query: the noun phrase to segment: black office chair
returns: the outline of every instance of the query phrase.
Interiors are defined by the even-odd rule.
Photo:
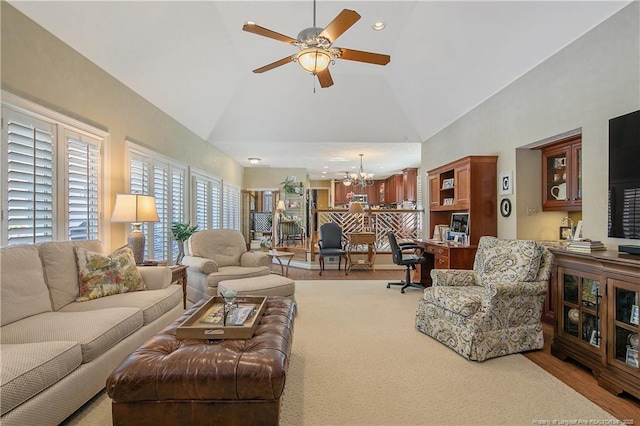
[[[346,275],[348,275],[347,264],[347,254],[342,239],[342,229],[338,224],[331,222],[321,225],[319,232],[319,242],[318,240],[319,252],[320,274],[321,276],[324,269],[324,257],[339,257],[339,265],[338,270],[340,270],[342,257],[345,257],[345,269]]]
[[[401,293],[405,293],[405,289],[411,287],[422,289],[425,288],[419,283],[411,282],[411,269],[415,270],[416,266],[425,262],[427,260],[423,255],[425,249],[416,244],[410,243],[406,243],[398,244],[393,232],[388,232],[387,235],[389,241],[393,262],[398,265],[404,266],[406,267],[405,276],[405,280],[400,282],[391,282],[387,284],[387,289],[392,285],[402,285]],[[405,251],[411,251],[408,253]]]

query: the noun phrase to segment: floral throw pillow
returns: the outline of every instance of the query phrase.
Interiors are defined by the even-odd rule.
[[[129,246],[124,246],[107,255],[103,255],[80,247],[75,247],[80,283],[79,295],[75,300],[79,302],[86,301],[106,296],[140,290],[146,290],[146,286],[137,268],[132,250]]]

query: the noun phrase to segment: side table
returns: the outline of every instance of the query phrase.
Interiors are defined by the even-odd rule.
[[[291,260],[294,257],[295,253],[270,249],[271,250],[265,251],[256,251],[256,252],[265,254],[269,257],[272,262],[274,258],[278,261],[280,266],[281,270],[280,276],[288,277],[288,271]],[[287,258],[287,263],[283,265],[282,259]]]
[[[375,233],[371,232],[355,232],[348,234],[348,266],[347,271],[351,271],[352,267],[360,265],[369,267],[375,272],[375,264],[376,250],[375,246],[376,238]],[[356,258],[359,255],[365,258]]]
[[[172,283],[182,284],[183,296],[183,308],[187,309],[186,308],[187,284],[187,271],[188,267],[185,265],[176,265],[169,268],[172,270]]]

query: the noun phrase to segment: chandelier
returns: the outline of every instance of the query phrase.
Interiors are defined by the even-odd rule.
[[[360,168],[358,173],[350,173],[346,172],[346,175],[342,182],[346,186],[362,187],[371,186],[374,184],[373,173],[368,173],[364,172],[362,162],[364,154],[359,154],[360,158]]]

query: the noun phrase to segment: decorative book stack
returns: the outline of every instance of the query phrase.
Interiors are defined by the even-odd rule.
[[[599,251],[607,249],[601,241],[594,241],[587,239],[583,240],[579,240],[571,241],[567,247],[567,250],[577,252],[590,253],[594,251]]]

